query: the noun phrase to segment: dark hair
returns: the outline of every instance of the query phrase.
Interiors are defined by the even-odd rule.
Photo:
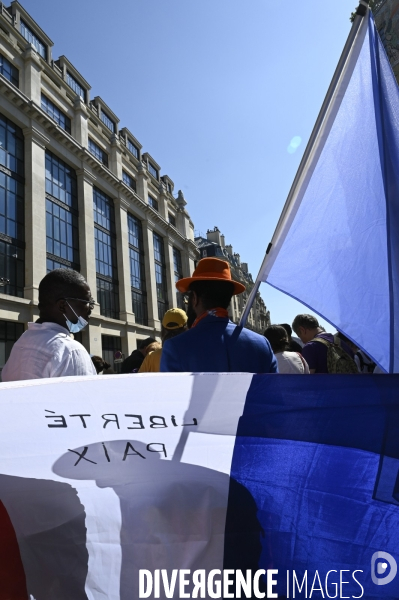
[[[203,307],[207,310],[218,307],[227,309],[229,305],[234,292],[234,284],[228,281],[220,281],[204,280],[202,281],[195,281],[191,283],[189,290],[191,291],[195,291],[197,295],[201,300]]]
[[[294,319],[292,326],[293,329],[298,335],[299,327],[303,327],[306,329],[314,329],[319,327],[319,323],[315,317],[309,314],[298,314]]]
[[[272,325],[265,330],[264,335],[269,342],[272,348],[273,352],[281,352],[288,349],[289,343],[286,331],[283,326],[279,325]]]
[[[279,325],[284,328],[287,333],[289,338],[292,336],[292,329],[290,325],[286,323],[281,324]]]
[[[111,365],[107,363],[102,357],[98,356],[91,356],[91,359],[96,370],[98,374],[104,370],[105,369],[109,369]]]
[[[164,342],[169,339],[173,338],[180,334],[185,332],[187,330],[187,326],[185,325],[186,326],[175,328],[177,329],[169,329],[162,326],[161,335],[162,342]]]
[[[149,337],[140,342],[138,346],[138,349],[141,350],[145,349],[146,347],[152,343],[156,342],[155,338]]]
[[[87,284],[85,279],[79,272],[69,269],[60,268],[49,272],[41,281],[39,285],[39,309],[50,306],[59,300],[66,297],[77,297],[81,294],[83,285]]]

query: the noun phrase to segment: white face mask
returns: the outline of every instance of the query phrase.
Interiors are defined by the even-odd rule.
[[[63,316],[65,316],[67,328],[69,329],[70,333],[77,333],[84,329],[88,324],[88,320],[87,322],[83,317],[77,315],[73,308],[70,306],[68,302],[67,303],[69,307],[78,319],[77,323],[73,323],[68,319],[66,315]]]

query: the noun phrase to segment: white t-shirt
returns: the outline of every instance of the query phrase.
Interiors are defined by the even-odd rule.
[[[96,371],[89,354],[81,344],[71,338],[67,329],[55,323],[47,322],[41,324],[37,323],[29,323],[28,328],[13,346],[10,356],[2,371],[1,376],[3,382],[56,377],[87,375],[96,375]]]
[[[279,352],[275,354],[277,360],[279,373],[282,374],[309,374],[309,368],[307,363],[304,358],[300,356],[297,352],[283,351],[285,352]]]

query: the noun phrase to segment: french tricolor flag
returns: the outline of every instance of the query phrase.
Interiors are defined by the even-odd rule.
[[[1,600],[135,600],[139,598],[229,597],[261,597],[298,598],[357,597],[393,600],[399,598],[399,577],[395,577],[395,565],[399,558],[399,411],[397,402],[398,376],[292,375],[210,374],[154,374],[42,380],[0,385],[0,501]],[[237,585],[250,571],[250,595],[237,595]],[[271,587],[267,590],[268,572],[273,574]]]

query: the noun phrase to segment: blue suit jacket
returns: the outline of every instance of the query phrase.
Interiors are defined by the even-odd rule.
[[[243,329],[233,324],[229,319],[208,315],[199,322],[195,327],[176,337],[166,341],[163,347],[161,361],[161,372],[238,372],[261,373],[273,373],[278,372],[276,359],[266,338],[247,329]]]

